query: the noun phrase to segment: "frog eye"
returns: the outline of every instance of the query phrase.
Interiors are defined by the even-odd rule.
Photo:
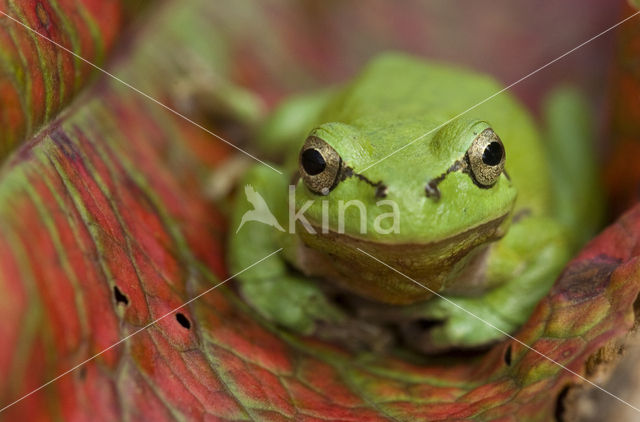
[[[473,142],[467,153],[469,163],[474,180],[479,184],[485,187],[489,187],[493,185],[504,170],[506,156],[503,144],[499,137],[491,128],[487,128],[476,137]]]
[[[342,165],[342,161],[339,155],[331,146],[321,139],[316,136],[311,135],[306,140],[300,152],[299,159],[299,171],[307,188],[313,192],[319,194],[326,195],[336,186],[339,181]]]

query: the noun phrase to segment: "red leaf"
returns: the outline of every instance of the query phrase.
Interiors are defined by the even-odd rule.
[[[67,105],[95,70],[52,43],[57,43],[93,63],[101,64],[110,49],[121,26],[122,16],[122,7],[119,1],[89,0],[82,1],[62,0],[24,0],[18,1],[0,0],[0,49],[3,63],[8,64],[0,73],[0,102],[7,112],[0,114],[0,161],[20,142],[33,134]],[[29,30],[25,26],[39,33],[42,37]]]

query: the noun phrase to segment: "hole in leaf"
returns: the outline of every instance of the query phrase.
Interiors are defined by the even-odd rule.
[[[445,321],[441,320],[430,319],[424,318],[419,318],[413,322],[413,324],[417,330],[421,331],[425,331],[430,330],[439,326],[443,325]]]
[[[129,304],[129,300],[127,296],[121,292],[119,288],[115,285],[113,288],[114,297],[117,304],[123,303],[125,306]]]
[[[556,422],[564,422],[567,415],[567,404],[568,400],[567,399],[571,389],[571,385],[566,385],[560,392],[557,397],[555,409],[554,414]]]
[[[511,366],[512,362],[512,345],[509,345],[506,350],[505,352],[504,359],[505,363],[507,366]]]
[[[640,325],[640,294],[638,294],[634,301],[633,305],[634,319],[634,328]]]
[[[333,302],[337,305],[342,308],[348,308],[349,306],[349,298],[346,294],[338,293],[333,296]]]
[[[176,315],[176,319],[179,324],[186,329],[190,329],[191,325],[190,321],[189,320],[185,315],[181,313],[177,313]]]

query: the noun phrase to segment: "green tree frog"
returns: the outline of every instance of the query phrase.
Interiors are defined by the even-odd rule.
[[[582,98],[569,88],[557,91],[547,103],[546,130],[537,129],[534,119],[508,91],[493,97],[502,87],[489,76],[400,54],[388,53],[373,60],[351,81],[340,87],[286,101],[268,118],[258,137],[266,155],[280,161],[281,174],[259,163],[244,174],[242,184],[261,204],[238,191],[229,243],[230,271],[238,273],[275,249],[283,248],[282,253],[239,274],[238,289],[246,301],[267,320],[301,334],[342,332],[355,341],[367,330],[394,325],[423,351],[478,347],[498,340],[523,325],[573,252],[597,228],[600,210],[588,118]],[[276,223],[247,219],[246,214],[259,208],[269,209]]]

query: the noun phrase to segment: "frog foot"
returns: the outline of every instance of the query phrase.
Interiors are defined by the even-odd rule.
[[[412,349],[424,353],[430,354],[443,352],[455,349],[481,349],[504,338],[516,328],[516,324],[487,305],[482,297],[474,298],[439,298],[414,306],[408,312],[412,316],[400,325],[400,331],[405,343]]]
[[[273,323],[299,334],[309,335],[314,333],[318,323],[335,324],[345,320],[345,315],[339,309],[329,302],[320,289],[308,280],[289,275],[275,279],[269,278],[258,281],[240,284],[241,294],[260,315]]]

